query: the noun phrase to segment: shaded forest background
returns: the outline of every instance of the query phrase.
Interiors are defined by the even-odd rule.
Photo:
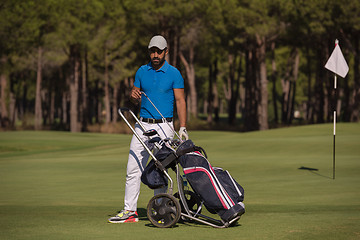
[[[358,122],[360,115],[360,1],[312,0],[155,0],[1,0],[0,5],[0,112],[2,129],[52,129],[76,132],[83,131],[123,131],[117,128],[120,120],[117,111],[118,107],[128,105],[128,97],[137,68],[148,63],[147,45],[152,35],[161,34],[167,38],[170,52],[167,58],[168,62],[180,70],[184,78],[190,128],[216,129],[222,127],[245,131],[261,130],[294,124],[306,124],[331,122],[336,108],[339,121]],[[341,48],[350,69],[345,79],[338,78],[338,91],[334,90],[334,75],[323,67],[334,48],[335,39],[339,39]]]

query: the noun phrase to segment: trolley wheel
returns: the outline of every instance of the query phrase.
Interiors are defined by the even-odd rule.
[[[190,211],[195,212],[197,212],[199,207],[201,206],[201,201],[199,197],[193,192],[188,190],[184,190],[184,194],[185,196],[186,202]],[[181,209],[183,213],[187,213],[185,209],[181,200],[180,201],[180,196],[179,192],[176,192],[174,195],[175,198],[179,199],[181,207]],[[201,210],[198,212],[201,213]]]
[[[151,223],[156,226],[162,228],[166,228],[174,226],[178,221],[181,215],[181,209],[180,205],[178,201],[174,196],[164,193],[163,194],[159,194],[150,199],[147,208],[147,215]]]

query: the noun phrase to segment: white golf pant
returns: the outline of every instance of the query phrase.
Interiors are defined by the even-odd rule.
[[[141,175],[147,163],[149,157],[149,153],[145,149],[135,135],[133,135],[130,145],[130,149],[127,166],[127,171],[125,188],[124,207],[125,210],[133,211],[137,211],[137,203],[140,192],[141,179]],[[159,123],[155,124],[145,123],[142,122],[142,124],[146,130],[155,129],[159,134],[161,139],[170,138],[174,138],[174,133],[170,126],[174,127],[172,122],[168,123]],[[144,141],[148,140],[149,138],[143,135],[143,131],[137,122],[135,125],[135,130],[142,139]],[[166,192],[167,188],[165,186],[164,188],[156,189],[154,190],[154,194],[162,193]]]

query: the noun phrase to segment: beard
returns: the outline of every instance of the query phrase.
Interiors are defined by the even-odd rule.
[[[161,58],[155,57],[150,59],[152,60],[151,61],[152,65],[155,69],[159,69],[164,63],[165,61],[165,57]]]

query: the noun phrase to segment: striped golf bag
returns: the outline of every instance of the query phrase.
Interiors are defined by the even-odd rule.
[[[180,156],[178,160],[183,169],[186,178],[194,192],[198,194],[203,201],[205,206],[210,213],[217,214],[226,222],[228,222],[232,219],[243,214],[245,211],[245,207],[242,202],[244,199],[244,190],[231,176],[228,171],[218,168],[213,168],[207,159],[205,151],[202,150],[198,151],[196,150],[201,148],[195,146],[191,140],[187,140],[179,146],[178,152],[188,152],[184,155],[179,154]],[[189,152],[192,147],[194,151]]]

